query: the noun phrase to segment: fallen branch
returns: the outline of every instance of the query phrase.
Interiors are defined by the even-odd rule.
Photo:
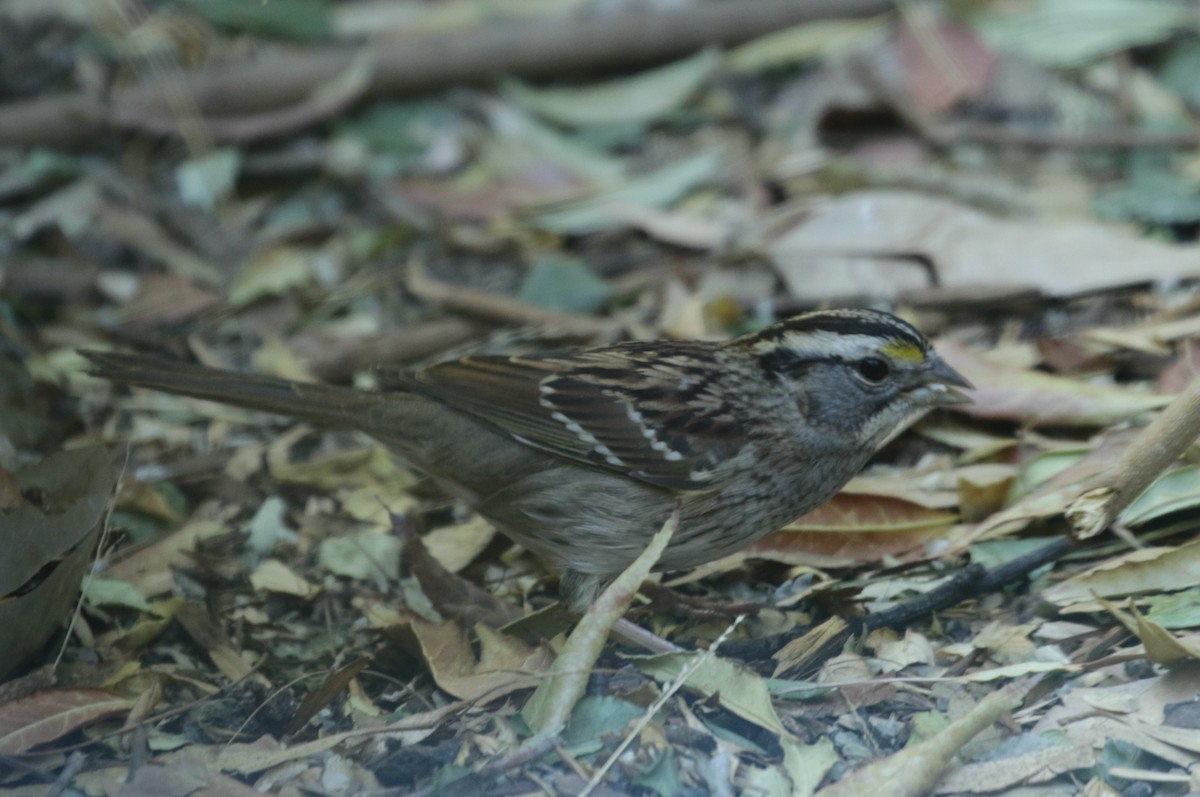
[[[1100,533],[1110,526],[1123,510],[1188,449],[1200,434],[1200,377],[1196,377],[1188,387],[1149,424],[1145,427],[1109,468],[1095,479],[1095,485],[1071,502],[1064,511],[1074,538],[1086,539]]]
[[[783,648],[779,647],[780,637],[769,637],[743,642],[734,642],[726,645],[726,654],[745,661],[761,660],[769,657],[781,662],[775,673],[775,678],[813,672],[830,657],[842,651],[847,640],[883,628],[901,629],[916,620],[950,608],[968,599],[978,598],[1007,587],[1038,569],[1063,557],[1073,549],[1073,541],[1066,535],[1054,538],[1043,546],[989,569],[977,564],[971,564],[951,575],[928,592],[899,603],[891,609],[848,620],[837,619],[830,626],[823,626],[800,638],[806,641],[798,645],[793,638]]]
[[[524,21],[484,26],[446,35],[392,39],[380,46],[366,96],[410,95],[455,85],[476,83],[504,74],[529,78],[558,77],[569,73],[648,65],[691,53],[711,44],[731,46],[809,20],[876,15],[893,7],[891,0],[738,0],[734,2],[710,2],[660,9],[632,6],[625,12],[570,15],[535,24]],[[79,92],[0,105],[0,146],[65,146],[84,143],[120,120],[160,120],[173,117],[167,96],[181,91],[192,97],[203,117],[241,117],[271,108],[303,107],[312,101],[313,88],[330,83],[350,69],[361,48],[354,46],[333,46],[269,54],[258,60],[215,67],[185,77],[148,81],[116,89],[107,99]],[[259,119],[258,129],[277,129],[279,120],[264,125]]]

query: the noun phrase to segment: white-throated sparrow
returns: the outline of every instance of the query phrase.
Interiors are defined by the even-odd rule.
[[[953,388],[970,384],[940,359],[917,329],[890,314],[863,309],[805,313],[725,343],[663,340],[512,356],[470,356],[407,373],[383,373],[387,389],[371,392],[209,368],[136,355],[88,352],[93,374],[116,381],[360,430],[379,440],[470,505],[512,539],[541,554],[564,571],[560,592],[576,610],[590,602],[600,587],[630,563],[678,505],[682,509],[679,529],[658,564],[662,571],[694,566],[736,551],[827,500],[861,468],[877,448],[930,408],[970,400]]]

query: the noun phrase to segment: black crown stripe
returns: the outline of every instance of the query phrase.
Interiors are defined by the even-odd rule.
[[[871,336],[886,340],[901,337],[924,350],[928,348],[928,341],[908,324],[890,317],[880,317],[870,314],[813,313],[793,317],[763,330],[758,336],[760,340],[771,341],[779,340],[794,332],[829,332],[849,335],[854,334]]]

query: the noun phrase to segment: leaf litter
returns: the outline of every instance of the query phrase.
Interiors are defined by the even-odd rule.
[[[126,128],[72,149],[11,145],[0,126],[0,511],[0,644],[0,746],[22,766],[0,765],[0,789],[33,795],[59,776],[88,793],[456,793],[456,788],[554,794],[1015,794],[1196,792],[1197,607],[1195,446],[1154,474],[1105,533],[1044,564],[892,627],[868,621],[931,596],[962,572],[979,582],[1069,533],[1068,509],[1108,482],[1141,433],[1195,378],[1200,321],[1193,85],[1181,77],[1198,46],[1177,4],[1048,0],[1027,6],[929,4],[767,27],[745,41],[692,43],[600,75],[519,63],[476,85],[403,98],[387,59],[372,52],[292,97],[187,96],[112,118]],[[501,350],[548,322],[575,339],[726,337],[819,304],[867,304],[896,310],[936,337],[938,350],[976,383],[975,404],[929,418],[886,447],[843,494],[744,552],[667,579],[674,592],[638,587],[651,563],[626,575],[600,620],[555,610],[552,573],[370,440],[189,400],[110,387],[83,376],[76,348],[128,347],[303,379],[314,373],[367,387],[380,378],[369,366],[403,367],[465,345]],[[169,6],[103,23],[58,9],[0,9],[0,51],[28,55],[21,82],[0,67],[0,102],[60,101],[73,81],[166,82],[254,50],[269,76],[282,38],[314,56],[357,43],[350,31],[456,36],[506,17],[533,32],[571,4],[505,4],[502,12],[464,1],[372,11],[357,3]],[[620,616],[680,648],[649,656],[606,632]],[[698,20],[713,4],[683,3]]]

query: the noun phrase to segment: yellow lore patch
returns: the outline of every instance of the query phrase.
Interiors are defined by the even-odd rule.
[[[880,351],[896,360],[917,363],[925,360],[925,354],[922,348],[907,340],[903,340],[897,339],[881,347]]]

